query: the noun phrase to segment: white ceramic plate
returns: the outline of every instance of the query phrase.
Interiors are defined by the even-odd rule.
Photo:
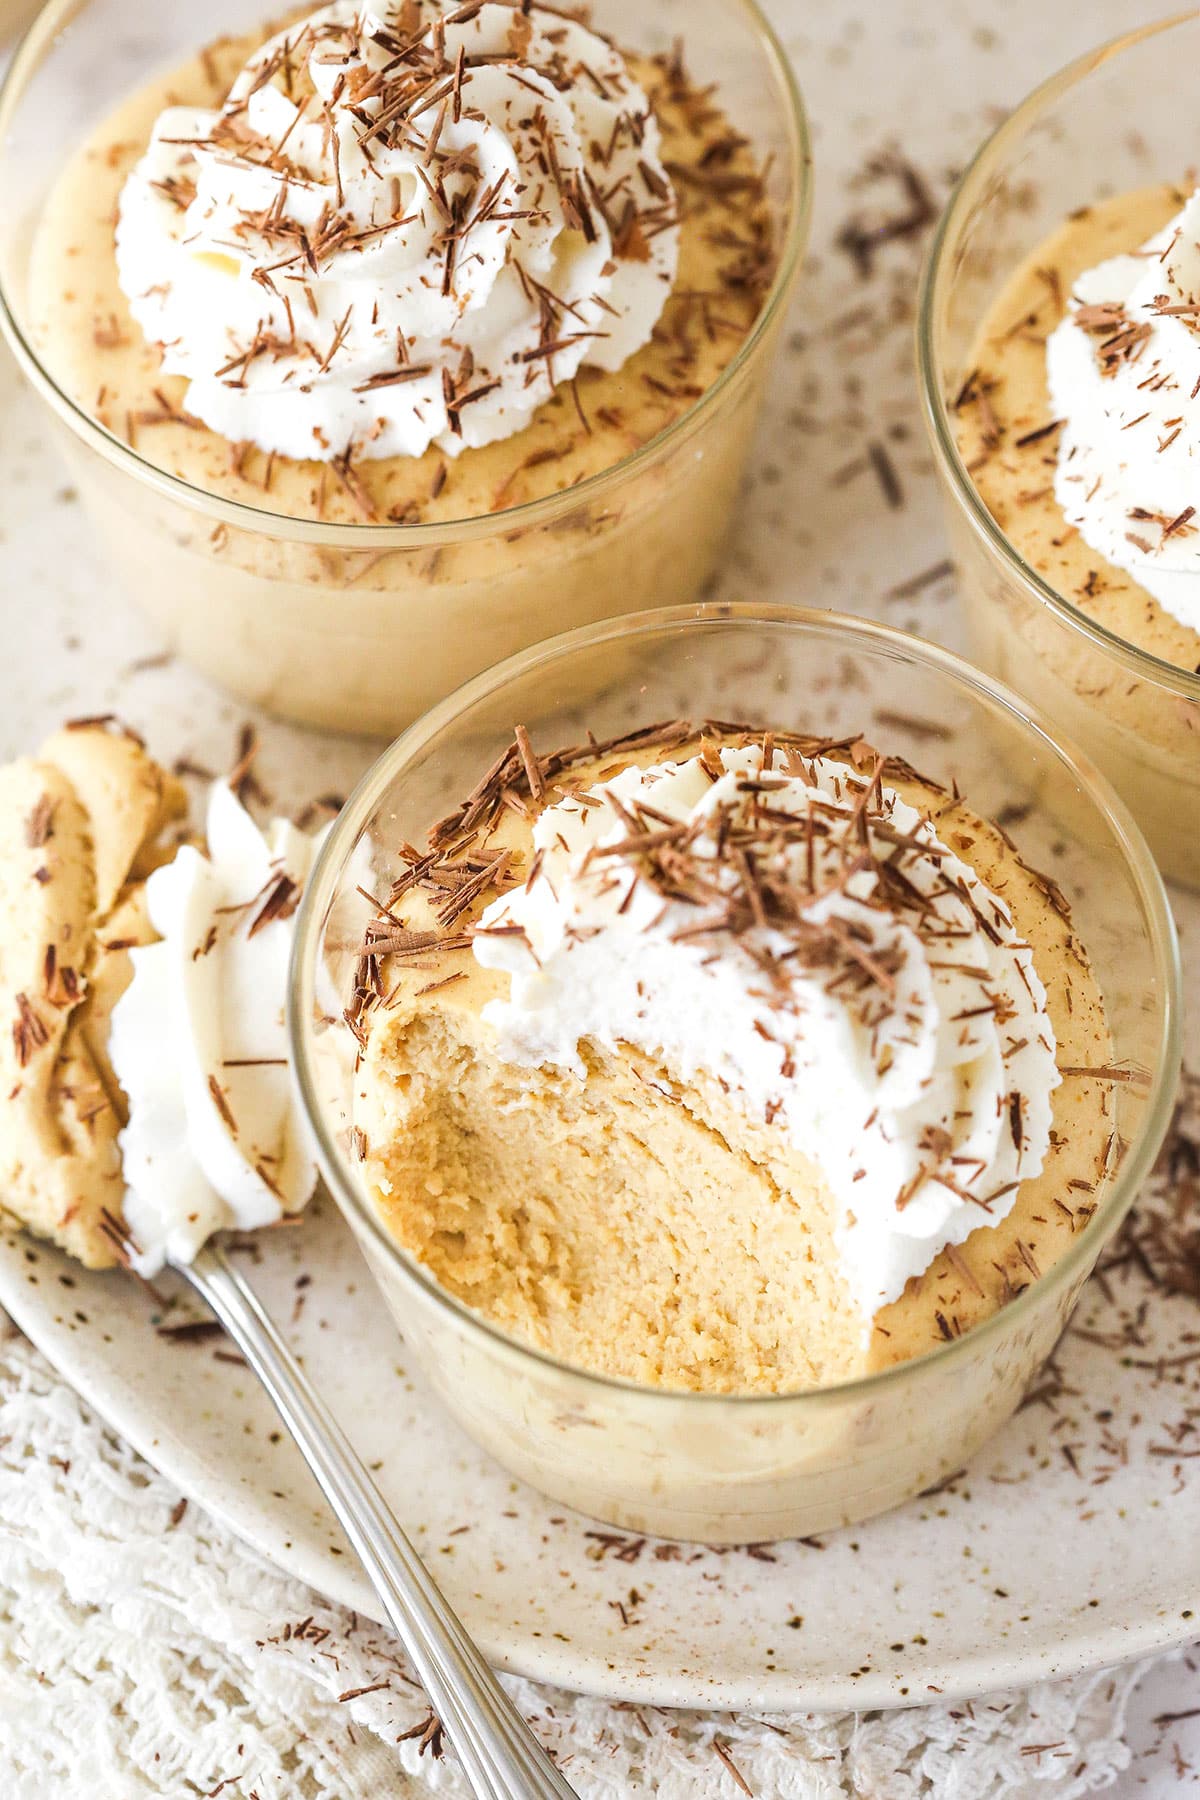
[[[1153,1295],[1133,1263],[1089,1290],[1075,1322],[1117,1348],[1073,1334],[1063,1342],[1055,1383],[943,1494],[817,1543],[720,1554],[618,1540],[513,1484],[446,1422],[413,1375],[346,1231],[328,1207],[263,1241],[253,1275],[270,1307],[292,1324],[294,1341],[468,1624],[502,1664],[567,1686],[661,1703],[797,1709],[903,1704],[1018,1685],[1200,1636],[1200,1433],[1200,1311],[1194,1301]],[[910,303],[919,243],[891,245],[873,281],[858,286],[833,240],[846,214],[904,206],[894,177],[863,168],[903,121],[904,147],[942,198],[945,172],[974,147],[996,102],[1010,103],[1033,79],[1128,23],[1128,0],[1100,0],[1089,10],[1044,7],[1020,32],[996,32],[995,9],[972,1],[951,33],[932,0],[910,0],[863,31],[839,9],[770,2],[822,116],[817,228],[795,327],[777,363],[736,542],[717,598],[805,599],[875,613],[939,639],[956,634],[949,584],[934,578],[945,554],[912,381]],[[211,1339],[182,1345],[155,1335],[153,1304],[123,1277],[87,1277],[47,1250],[0,1234],[0,1302],[93,1404],[191,1497],[312,1585],[369,1613],[372,1599],[252,1377]],[[0,560],[7,599],[0,754],[26,750],[65,715],[116,708],[145,730],[158,753],[228,767],[242,708],[167,661],[104,567],[50,440],[48,421],[0,355]],[[355,779],[371,750],[262,721],[266,782],[289,805]],[[887,508],[865,447],[885,438],[906,492],[904,509]],[[1187,901],[1179,913],[1200,974],[1200,905]],[[1143,1341],[1121,1348],[1127,1322]]]
[[[818,1540],[719,1552],[625,1538],[548,1502],[509,1478],[449,1423],[407,1361],[349,1233],[326,1200],[298,1227],[265,1234],[245,1253],[254,1281],[353,1439],[471,1630],[500,1665],[567,1687],[665,1705],[817,1709],[898,1705],[1016,1685],[1192,1640],[1200,1619],[1200,1311],[1193,1300],[1153,1291],[1133,1259],[1090,1286],[1056,1363],[1002,1437],[944,1490],[884,1518]],[[128,1277],[88,1275],[46,1248],[16,1235],[0,1239],[0,1302],[77,1388],[163,1472],[267,1556],[324,1593],[371,1615],[372,1596],[257,1383],[221,1338],[173,1339],[156,1330],[156,1303]],[[186,1300],[168,1316],[199,1316]]]
[[[623,1539],[515,1484],[445,1420],[407,1360],[351,1238],[328,1202],[296,1228],[266,1234],[250,1252],[255,1280],[391,1501],[475,1635],[501,1665],[568,1687],[669,1705],[829,1709],[921,1703],[935,1693],[966,1696],[1192,1640],[1200,1633],[1200,1433],[1192,1440],[1190,1414],[1200,1423],[1200,1309],[1194,1300],[1153,1294],[1132,1261],[1088,1294],[1062,1350],[1055,1378],[958,1482],[890,1516],[816,1542],[720,1553]],[[97,1409],[190,1497],[313,1587],[370,1615],[372,1595],[250,1373],[212,1337],[181,1344],[157,1333],[155,1303],[128,1277],[87,1275],[44,1247],[0,1234],[0,1303]],[[145,632],[89,570],[90,538],[77,508],[62,500],[28,528],[0,478],[0,521],[11,580],[43,595],[43,605],[19,609],[3,752],[26,748],[62,716],[114,706],[145,730],[158,753],[226,767],[243,711],[176,665],[145,664]],[[354,780],[372,749],[264,722],[263,777],[284,807]],[[13,423],[12,498],[31,480],[50,493],[55,476],[24,397],[7,394]],[[899,618],[937,636],[945,616],[944,583],[929,584]],[[48,581],[44,547],[48,530],[63,547],[62,582]],[[1179,900],[1180,922],[1200,952],[1200,902]],[[984,797],[988,771],[976,754],[963,788]],[[910,552],[918,569],[941,554],[933,534]],[[784,570],[767,599],[790,592]]]

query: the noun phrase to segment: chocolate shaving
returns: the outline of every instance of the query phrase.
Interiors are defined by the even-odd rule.
[[[1097,335],[1102,339],[1095,352],[1103,374],[1112,375],[1121,364],[1138,360],[1153,329],[1148,321],[1132,321],[1121,305],[1114,303],[1096,303],[1078,306],[1071,315],[1075,324],[1090,335]],[[1140,418],[1129,423],[1141,423]]]
[[[407,365],[395,370],[382,372],[355,386],[353,391],[361,393],[402,384],[423,378],[433,372],[431,364]]]
[[[1035,1280],[1040,1279],[1041,1272],[1030,1248],[1022,1239],[1018,1238],[1016,1242],[1017,1251],[1023,1263]]]
[[[24,831],[25,845],[30,848],[38,848],[44,845],[52,835],[54,817],[57,803],[46,794],[42,794],[37,801],[26,819]]]
[[[893,463],[885,447],[881,442],[874,440],[867,444],[868,457],[877,477],[887,505],[894,510],[902,509],[904,502],[903,489]]]
[[[208,1090],[215,1106],[223,1122],[232,1135],[237,1136],[237,1126],[224,1091],[215,1076],[210,1073],[208,1077]]]
[[[894,180],[899,186],[905,203],[900,211],[880,218],[854,214],[840,229],[834,241],[849,256],[861,278],[867,280],[873,275],[878,254],[887,244],[920,238],[936,217],[937,209],[925,179],[895,151],[889,151],[870,159],[863,173],[867,182]]]
[[[885,597],[889,600],[900,600],[913,598],[925,589],[953,576],[954,572],[954,564],[948,559],[943,559],[905,581],[895,585],[887,590]]]
[[[78,716],[66,721],[64,729],[72,731],[113,728],[117,734],[126,738],[141,748],[145,749],[145,739],[131,727],[124,723],[116,713],[108,712],[99,714]]]
[[[959,1246],[951,1243],[945,1246],[944,1253],[947,1261],[962,1281],[981,1297],[985,1295],[985,1290],[968,1263]]]
[[[713,1751],[736,1786],[742,1793],[754,1800],[754,1793],[735,1763],[729,1751],[720,1738],[713,1737],[712,1745]]]
[[[523,725],[516,725],[515,730],[515,738],[529,786],[530,796],[536,800],[541,799],[547,790],[538,760],[532,748],[528,733]]]
[[[1060,429],[1066,422],[1062,419],[1055,419],[1041,426],[1026,432],[1013,440],[1014,446],[1019,449],[1043,440]]]
[[[1021,1092],[1015,1090],[1008,1095],[1007,1105],[1011,1139],[1019,1157],[1024,1145],[1023,1098]]]
[[[1099,1081],[1140,1086],[1149,1086],[1152,1078],[1150,1072],[1136,1067],[1124,1068],[1114,1065],[1085,1066],[1059,1065],[1059,1072],[1061,1076],[1091,1078]]]
[[[201,1342],[214,1337],[224,1337],[224,1325],[214,1319],[181,1321],[176,1323],[161,1323],[155,1327],[156,1334],[174,1344],[187,1344],[193,1342]]]
[[[301,888],[287,873],[281,870],[272,879],[266,895],[247,930],[247,937],[252,938],[269,924],[278,920],[285,920],[294,914],[300,904]]]
[[[424,1719],[398,1736],[397,1743],[418,1739],[418,1753],[423,1756],[428,1752],[433,1759],[440,1761],[444,1755],[444,1731],[440,1720],[431,1708]]]
[[[50,1040],[49,1029],[29,1000],[27,994],[21,992],[16,995],[17,1015],[12,1027],[12,1038],[18,1065],[23,1068],[27,1066],[37,1050],[45,1046]]]
[[[237,755],[234,765],[227,778],[227,784],[243,807],[253,798],[263,802],[267,799],[253,771],[253,765],[258,755],[260,747],[255,727],[247,722],[239,731]]]

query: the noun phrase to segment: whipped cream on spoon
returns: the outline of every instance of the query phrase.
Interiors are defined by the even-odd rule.
[[[282,820],[261,832],[226,784],[217,783],[210,794],[206,856],[187,845],[148,879],[146,901],[161,940],[133,952],[134,978],[115,1011],[109,1049],[131,1109],[121,1142],[127,1181],[128,1263],[141,1274],[172,1265],[204,1300],[265,1386],[376,1589],[383,1615],[395,1629],[481,1800],[571,1800],[572,1793],[439,1591],[338,1425],[242,1274],[211,1234],[226,1226],[254,1229],[304,1204],[315,1183],[315,1166],[286,1065],[286,994],[296,909],[315,849],[312,840]]]
[[[147,909],[159,940],[130,952],[134,977],[113,1012],[109,1046],[112,1065],[128,1101],[129,1117],[119,1139],[126,1185],[124,1212],[133,1245],[132,1264],[144,1277],[191,1259],[214,1230],[253,1229],[299,1211],[312,1193],[317,1174],[305,1121],[291,1086],[287,1061],[286,996],[294,918],[315,849],[313,839],[281,819],[262,832],[225,782],[211,788],[206,819],[207,852],[186,844],[146,881]]]

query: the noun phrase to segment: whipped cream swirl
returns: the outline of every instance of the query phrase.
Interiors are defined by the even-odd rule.
[[[315,1184],[316,1170],[306,1124],[291,1091],[285,1022],[288,969],[295,912],[314,851],[312,838],[280,819],[262,833],[224,782],[211,790],[206,823],[208,855],[186,845],[146,882],[147,905],[160,941],[131,951],[134,977],[113,1012],[109,1047],[113,1068],[128,1100],[129,1119],[119,1139],[127,1188],[123,1212],[136,1247],[132,1263],[145,1276],[156,1273],[166,1261],[189,1261],[211,1233],[224,1228],[255,1229],[303,1207]]]
[[[121,194],[116,239],[119,281],[144,336],[161,346],[164,371],[187,378],[186,410],[226,438],[296,459],[419,456],[433,443],[449,455],[511,435],[584,363],[615,371],[649,338],[674,281],[679,238],[674,192],[661,157],[659,124],[621,54],[602,37],[553,9],[474,1],[450,11],[424,0],[374,10],[340,0],[264,42],[237,76],[220,111],[178,105],[165,110]]]
[[[1066,317],[1050,336],[1045,349],[1048,385],[1053,415],[1062,421],[1054,494],[1065,515],[1094,550],[1130,574],[1178,621],[1200,631],[1200,192],[1165,228],[1134,253],[1112,257],[1077,277]]]
[[[580,1044],[629,1045],[660,1060],[670,1081],[716,1080],[748,1114],[775,1127],[820,1168],[841,1213],[838,1242],[849,1292],[867,1320],[942,1250],[1009,1212],[1020,1181],[1041,1171],[1050,1139],[1056,1043],[1030,947],[1017,937],[1007,908],[875,772],[858,773],[828,756],[771,753],[755,746],[638,768],[545,809],[534,825],[535,860],[526,883],[489,904],[473,942],[478,961],[511,973],[511,994],[486,1008],[503,1057],[526,1066],[555,1065],[587,1078]]]

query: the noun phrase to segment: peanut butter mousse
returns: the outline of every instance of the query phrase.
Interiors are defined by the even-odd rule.
[[[799,1390],[886,1367],[969,1330],[1039,1277],[1095,1211],[1112,1155],[1108,1038],[1102,1002],[1059,889],[1026,866],[1005,834],[943,788],[865,743],[679,722],[539,756],[523,731],[456,812],[433,827],[426,852],[410,850],[366,931],[350,1022],[360,1043],[352,1145],[388,1229],[446,1290],[516,1337],[574,1366],[664,1387],[722,1392]]]
[[[691,86],[678,55],[627,57],[597,32],[550,7],[471,2],[448,11],[428,0],[372,9],[339,1],[279,30],[214,42],[192,62],[136,94],[71,158],[42,211],[30,255],[31,316],[39,355],[69,395],[158,467],[221,497],[296,518],[404,523],[472,518],[568,488],[622,460],[693,406],[735,355],[755,320],[773,265],[772,222],[750,149],[720,110],[719,97]]]
[[[167,1261],[188,1261],[215,1229],[268,1225],[303,1206],[315,1183],[315,1165],[288,1078],[284,1013],[293,922],[313,848],[310,837],[280,819],[261,832],[227,782],[214,782],[208,801],[204,847],[184,840],[185,797],[179,784],[151,759],[134,733],[103,721],[83,721],[50,737],[37,754],[0,768],[0,1000],[12,1023],[0,1040],[0,1171],[4,1212],[95,1269],[124,1264],[151,1276]]]
[[[1078,211],[1035,251],[1003,287],[983,322],[956,407],[960,450],[984,502],[1017,551],[1055,591],[1123,640],[1189,672],[1200,668],[1200,535],[1195,482],[1200,463],[1200,200],[1171,185],[1119,195]],[[1153,740],[1171,729],[1170,721],[1156,721],[1148,694],[1143,711],[1129,720]],[[1094,692],[1094,670],[1080,676]],[[1117,696],[1122,717],[1132,705]]]
[[[174,852],[164,833],[186,810],[181,786],[153,762],[136,738],[102,723],[84,723],[52,735],[36,754],[0,769],[0,1005],[11,1026],[0,1033],[0,1198],[4,1210],[93,1268],[118,1261],[124,1182],[118,1136],[128,1116],[108,1048],[112,1012],[132,977],[131,951],[155,937],[145,906],[146,878]]]

